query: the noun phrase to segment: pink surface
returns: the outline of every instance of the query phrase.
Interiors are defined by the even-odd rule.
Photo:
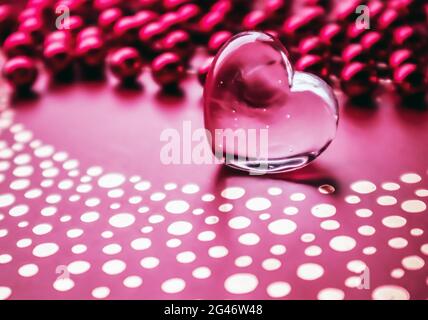
[[[428,299],[427,239],[428,131],[428,112],[405,108],[395,103],[392,95],[379,95],[374,109],[340,105],[340,121],[337,136],[330,148],[308,167],[293,173],[276,176],[251,177],[217,165],[162,165],[158,157],[162,144],[158,139],[163,129],[174,127],[181,131],[183,120],[191,120],[194,129],[203,126],[201,96],[202,90],[193,78],[183,84],[183,97],[162,96],[145,73],[141,91],[115,89],[113,83],[82,83],[48,89],[39,84],[39,99],[13,102],[11,108],[2,112],[0,117],[0,297],[14,299],[85,299],[99,297],[114,299],[263,299],[275,296],[291,299],[326,297],[351,299],[398,298]],[[370,271],[370,289],[351,288],[365,263]],[[143,283],[136,288],[128,288],[123,282],[129,276],[139,276]],[[70,280],[58,280],[57,266],[68,266]],[[222,191],[229,187],[239,187],[233,195],[239,199],[224,199]],[[241,256],[251,256],[251,265],[238,267],[234,261]],[[335,187],[334,194],[320,194],[318,187],[327,183]],[[355,190],[371,193],[361,194],[351,189],[351,184],[361,180],[370,181],[377,187],[373,192],[372,184],[354,185]],[[401,187],[394,191],[383,190],[384,182],[395,182]],[[286,252],[275,256],[270,249],[275,245],[285,245]],[[374,212],[368,217],[359,217],[355,211],[364,207]],[[41,189],[42,195],[28,200],[28,190]],[[321,222],[334,219],[326,225],[341,225],[335,230],[322,229]],[[182,244],[172,249],[165,243],[171,239],[179,239]],[[116,173],[111,181],[111,188],[103,188],[110,173]],[[178,184],[175,190],[164,190],[167,183]],[[77,245],[86,245],[86,252],[79,253]],[[124,283],[138,285],[136,277]],[[320,204],[331,204],[318,210],[312,208]],[[92,166],[100,166],[102,173],[97,172]],[[237,261],[248,262],[248,257]]]

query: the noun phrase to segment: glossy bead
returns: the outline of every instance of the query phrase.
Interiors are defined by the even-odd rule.
[[[33,17],[27,19],[20,23],[18,30],[26,33],[30,35],[33,40],[33,42],[37,44],[43,42],[43,39],[46,32],[46,28],[45,27],[42,19],[38,17]]]
[[[350,24],[347,28],[346,32],[346,36],[349,41],[352,42],[356,42],[361,41],[361,38],[367,33],[367,29],[363,28],[360,27],[355,24]]]
[[[132,44],[136,41],[139,30],[139,25],[136,19],[132,16],[126,16],[121,18],[115,23],[113,31],[115,39],[121,43],[128,44]]]
[[[416,48],[420,46],[423,42],[423,38],[419,36],[415,28],[408,25],[404,25],[396,28],[393,33],[393,44],[400,47],[412,48]]]
[[[114,7],[119,7],[122,3],[124,1],[120,0],[94,0],[93,7],[98,10],[100,11],[107,10]]]
[[[374,89],[374,84],[372,75],[369,68],[366,64],[359,62],[352,62],[344,67],[341,73],[341,87],[344,93],[350,97],[360,97],[368,95],[372,93]]]
[[[101,12],[98,18],[98,23],[99,27],[103,29],[106,32],[110,32],[112,31],[114,26],[121,17],[122,19],[123,15],[122,10],[119,8],[114,7],[105,10]]]
[[[225,15],[231,12],[234,5],[238,5],[239,6],[242,1],[238,0],[235,0],[235,4],[234,2],[233,4],[231,0],[217,0],[212,6],[210,10],[212,12],[216,12],[224,16]]]
[[[377,20],[377,26],[381,32],[382,31],[385,30],[398,26],[400,18],[400,17],[397,11],[393,9],[386,9],[379,17]]]
[[[28,57],[24,56],[17,56],[5,62],[3,69],[3,76],[15,89],[20,90],[25,90],[29,89],[33,85],[37,78],[38,72],[36,65],[34,61]]]
[[[76,15],[81,16],[86,18],[89,12],[90,8],[90,2],[86,0],[58,0],[54,6],[54,8],[56,8],[61,5],[65,6],[66,7],[70,10],[70,12]]]
[[[35,7],[28,7],[20,12],[17,20],[19,24],[30,18],[35,18],[33,17],[40,18],[42,17],[41,13],[39,9]]]
[[[262,28],[262,26],[268,19],[268,15],[265,11],[261,10],[254,10],[250,12],[244,17],[244,18],[241,24],[244,30],[249,30],[258,29]]]
[[[320,30],[320,32],[319,36],[322,42],[332,47],[337,47],[341,45],[345,39],[345,36],[342,28],[339,24],[335,23],[330,23],[326,25]]]
[[[176,30],[171,32],[166,35],[161,44],[162,50],[170,52],[174,52],[187,61],[190,57],[190,54],[192,50],[192,43],[189,35],[187,31],[180,30]]]
[[[75,52],[80,62],[87,66],[92,67],[98,67],[103,64],[105,59],[106,53],[104,45],[104,41],[99,37],[91,36],[93,37],[88,37],[83,39],[76,44],[76,50]]]
[[[328,74],[328,70],[325,65],[322,58],[321,57],[316,55],[309,54],[304,56],[303,56],[296,62],[295,66],[296,70],[308,72],[316,75],[322,78],[327,78]]]
[[[368,61],[368,57],[367,53],[361,44],[350,44],[346,47],[345,47],[343,51],[341,56],[343,61],[343,63],[348,64],[352,62],[366,62]]]
[[[3,47],[4,52],[8,57],[12,57],[20,55],[28,55],[32,56],[34,53],[34,44],[32,38],[26,33],[18,31],[11,34],[6,38]]]
[[[229,31],[223,30],[215,33],[211,36],[208,42],[207,48],[211,53],[215,53],[233,36],[231,32]]]
[[[117,50],[109,57],[108,62],[109,67],[114,76],[124,82],[128,82],[133,81],[141,74],[143,64],[140,56],[137,50],[131,47],[125,47]]]
[[[83,29],[78,33],[76,40],[78,42],[80,42],[86,38],[91,37],[101,37],[103,36],[102,32],[100,28],[94,26],[90,26]]]
[[[162,24],[158,22],[152,22],[142,27],[139,32],[139,39],[144,45],[149,46],[149,45],[157,42],[163,37],[166,30],[165,26]]]
[[[151,9],[156,10],[154,9],[160,10],[162,9],[161,5],[161,1],[157,0],[137,0],[137,7],[140,9]]]
[[[173,12],[167,12],[160,16],[158,21],[161,23],[166,30],[170,29],[179,23],[179,16],[177,13]]]
[[[376,31],[372,31],[367,33],[363,36],[361,40],[361,44],[365,50],[366,50],[369,55],[372,55],[372,57],[381,58],[385,58],[387,54],[388,50],[388,45],[385,40],[385,39],[382,35],[382,34]]]
[[[67,45],[67,47],[72,47],[73,41],[71,34],[69,32],[62,30],[58,30],[50,33],[46,35],[44,42],[45,47],[49,44],[53,42],[58,42],[63,43]]]
[[[367,4],[368,9],[370,13],[370,19],[377,19],[377,18],[383,11],[385,7],[385,3],[380,0],[370,0]]]
[[[403,64],[394,71],[393,79],[400,92],[405,95],[412,95],[421,93],[427,90],[427,85],[425,77],[423,72],[420,67],[415,64]]]
[[[211,57],[206,58],[204,62],[201,65],[198,70],[197,75],[199,83],[203,86],[205,83],[207,75],[211,67],[214,57],[215,56],[211,56]]]
[[[142,11],[138,11],[134,16],[135,21],[136,20],[137,27],[140,28],[141,28],[149,23],[155,21],[158,17],[158,13],[157,15],[154,11],[148,10],[140,10]]]
[[[339,1],[335,7],[333,12],[333,16],[338,22],[342,24],[346,24],[355,21],[356,15],[355,16],[356,9],[361,3],[362,5],[362,0],[348,0],[346,1]]]
[[[195,4],[188,4],[181,6],[176,12],[179,23],[196,23],[200,15],[201,11],[200,7]]]
[[[54,41],[47,44],[44,49],[43,53],[43,57],[46,64],[49,69],[55,74],[57,74],[67,69],[71,66],[72,59],[72,55],[68,46],[63,42],[58,41]]]
[[[284,9],[285,9],[286,3],[286,1],[282,0],[266,0],[264,4],[264,11],[269,15],[273,15]]]
[[[391,55],[389,61],[389,66],[394,69],[395,69],[404,64],[413,63],[415,62],[415,60],[412,52],[408,49],[401,49],[394,51]]]
[[[164,8],[169,11],[170,10],[175,9],[179,6],[190,2],[192,0],[163,0],[162,3]]]
[[[286,36],[293,37],[307,33],[312,30],[320,24],[325,14],[324,8],[317,6],[313,7],[308,7],[303,9],[298,13],[288,18],[284,23],[282,27],[282,30]]]
[[[162,87],[166,86],[170,86],[178,84],[180,80],[184,78],[185,74],[185,70],[181,60],[178,55],[173,53],[168,52],[162,54],[158,56],[152,61],[151,68],[153,79]]]
[[[68,29],[73,35],[77,35],[82,29],[84,27],[84,23],[83,19],[79,16],[70,16],[69,20],[68,18],[69,24],[69,29]]]
[[[303,55],[307,55],[309,54],[313,55],[324,56],[327,52],[327,48],[326,44],[321,41],[320,37],[316,36],[311,36],[305,38],[300,41],[298,48],[299,54]]]
[[[209,33],[213,31],[217,28],[223,23],[224,19],[224,14],[220,11],[210,11],[202,17],[198,23],[198,31],[204,33]]]

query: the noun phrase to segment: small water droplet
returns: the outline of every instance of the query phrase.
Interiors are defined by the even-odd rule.
[[[321,185],[318,189],[320,193],[325,194],[330,194],[335,192],[335,187],[331,185],[327,184],[323,184],[325,185]]]

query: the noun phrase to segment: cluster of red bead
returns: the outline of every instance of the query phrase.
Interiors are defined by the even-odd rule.
[[[392,79],[401,94],[406,95],[424,92],[427,83],[426,58],[417,54],[427,48],[428,7],[423,0],[348,0],[344,1],[326,0],[303,0],[299,1],[271,0],[206,0],[202,1],[174,0],[29,0],[23,8],[18,5],[0,5],[0,40],[7,60],[3,68],[3,75],[18,90],[25,90],[31,87],[38,75],[36,60],[42,60],[55,78],[72,73],[78,65],[81,70],[91,73],[102,72],[106,65],[113,75],[125,83],[135,81],[142,72],[144,65],[149,65],[154,80],[161,86],[172,86],[178,84],[185,74],[196,47],[205,47],[210,56],[198,71],[198,79],[203,83],[214,54],[235,33],[246,30],[263,30],[279,38],[289,48],[297,70],[312,72],[328,81],[337,78],[344,93],[351,97],[366,96],[372,93],[381,77]],[[355,22],[358,16],[355,9],[360,5],[366,5],[369,10],[370,29],[360,28]],[[58,27],[58,21],[63,13],[59,8],[66,8],[70,13]]]

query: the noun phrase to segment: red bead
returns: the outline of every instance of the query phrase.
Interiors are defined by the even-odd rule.
[[[70,18],[68,20],[69,24],[69,28],[68,30],[74,35],[81,31],[84,25],[83,19],[79,16],[70,16]]]
[[[215,53],[232,37],[232,33],[228,31],[224,30],[223,31],[219,31],[213,34],[210,38],[208,42],[207,48],[211,53]]]
[[[192,0],[163,0],[163,6],[166,10],[170,10],[174,9],[183,4],[185,4],[191,1]]]
[[[123,1],[121,0],[94,0],[94,5],[93,3],[94,8],[100,11],[106,10],[111,8],[120,6]]]
[[[43,52],[43,57],[46,64],[51,71],[55,74],[57,74],[69,68],[71,64],[72,60],[72,55],[68,46],[63,42],[56,41],[54,42],[48,43]]]
[[[361,40],[361,44],[368,54],[370,54],[376,57],[377,58],[384,58],[387,54],[388,47],[386,41],[385,43],[384,39],[380,33],[375,31],[372,31],[367,33],[363,36]]]
[[[403,46],[409,48],[415,48],[419,46],[423,41],[423,39],[418,35],[416,29],[408,25],[404,25],[406,26],[401,26],[396,28],[393,33],[393,41],[394,45],[399,46]]]
[[[37,78],[38,72],[35,62],[31,59],[25,56],[18,56],[6,61],[3,67],[3,75],[8,81],[12,86],[19,90],[24,90],[29,89],[33,85]]]
[[[11,57],[22,55],[30,55],[30,56],[34,54],[34,44],[32,38],[26,33],[18,31],[11,34],[7,37],[4,43],[3,47],[4,53],[5,51],[6,56]]]
[[[341,76],[341,87],[344,93],[351,97],[361,97],[372,93],[375,87],[374,86],[373,78],[368,66],[360,62],[354,62],[345,66],[342,71]]]
[[[305,38],[300,41],[298,49],[300,54],[302,55],[306,55],[310,54],[314,55],[323,56],[326,54],[327,50],[327,46],[321,41],[320,37],[315,36],[312,36]]]
[[[411,51],[407,49],[399,49],[401,50],[394,51],[391,55],[389,61],[389,65],[394,69],[395,69],[404,64],[410,63],[414,63],[416,61],[415,60]]]
[[[54,6],[55,9],[59,6],[66,6],[73,14],[80,15],[86,15],[88,11],[90,3],[88,1],[84,0],[58,0]]]
[[[340,23],[347,23],[355,21],[356,15],[356,9],[361,3],[362,5],[362,0],[349,0],[345,1],[339,1],[335,7],[334,11],[333,12],[333,17]]]
[[[40,9],[36,7],[28,7],[19,13],[18,18],[18,23],[21,23],[27,19],[37,17],[35,18],[40,18],[42,17]]]
[[[425,81],[426,80],[424,75],[420,68],[415,64],[404,64],[399,67],[395,70],[393,78],[396,85],[401,93],[405,95],[411,95],[418,94],[423,92],[427,89],[427,85]]]
[[[259,28],[266,22],[268,18],[268,14],[264,11],[260,10],[254,10],[250,12],[244,17],[244,18],[242,22],[242,26],[244,30],[251,30]]]
[[[272,15],[278,12],[285,7],[285,1],[283,0],[266,0],[264,6],[264,10],[268,15]]]
[[[328,71],[321,57],[316,55],[310,55],[310,54],[302,57],[297,61],[295,65],[295,69],[299,71],[303,71],[311,73],[323,78],[327,78],[328,74]]]
[[[158,22],[151,22],[140,29],[139,34],[139,38],[142,43],[146,45],[149,45],[154,43],[160,40],[164,34],[166,30],[165,26],[162,24]]]
[[[361,44],[351,44],[344,48],[344,49],[342,53],[342,57],[343,63],[348,64],[352,62],[367,62],[368,60],[368,56],[366,52]]]
[[[174,26],[179,23],[180,19],[178,14],[174,12],[167,12],[159,17],[159,23],[161,23],[166,30],[169,29],[170,29]]]
[[[177,18],[180,23],[196,23],[198,18],[199,18],[201,11],[200,7],[195,4],[188,4],[181,6],[177,11]]]
[[[347,29],[346,34],[347,37],[351,42],[355,42],[360,41],[363,36],[367,33],[367,29],[363,28],[362,28],[356,24],[350,24]]]
[[[223,23],[224,19],[224,14],[220,11],[210,11],[202,17],[200,21],[198,23],[198,31],[203,33],[207,33],[211,32],[217,28]]]
[[[158,17],[158,14],[150,10],[140,10],[142,11],[138,11],[134,16],[135,19],[137,24],[137,27],[140,28],[146,25],[151,22],[155,21]]]
[[[113,31],[114,33],[114,38],[118,41],[122,43],[128,44],[132,44],[136,41],[139,30],[139,23],[134,16],[127,16],[121,18],[115,23]]]
[[[374,19],[378,17],[383,11],[385,7],[385,3],[380,0],[372,0],[367,3],[368,10],[370,14],[370,19]]]
[[[18,28],[18,31],[21,31],[26,33],[30,35],[33,40],[34,43],[37,44],[42,42],[45,34],[46,32],[43,21],[40,17],[33,17],[25,20],[21,22]]]
[[[67,47],[72,47],[73,41],[71,34],[69,32],[62,30],[57,30],[59,31],[54,31],[45,36],[44,46],[46,47],[49,44],[53,42],[58,42],[63,43],[67,45]]]
[[[197,74],[199,83],[203,86],[204,86],[207,75],[211,67],[214,58],[212,55],[210,58],[209,56],[199,68]]]
[[[100,28],[101,28],[106,32],[110,32],[112,31],[115,24],[119,19],[123,17],[123,14],[121,9],[114,7],[105,10],[101,12],[98,18],[98,24]]]
[[[178,55],[173,53],[168,52],[162,54],[158,56],[152,61],[151,68],[153,79],[161,86],[169,86],[178,84],[180,80],[184,78],[185,74],[185,70],[183,65]]]
[[[138,0],[138,7],[144,9],[161,9],[159,5],[160,3],[160,1],[158,0]]]
[[[101,66],[104,62],[105,57],[106,53],[103,40],[99,37],[91,36],[93,37],[88,37],[81,40],[76,44],[76,55],[83,64],[87,66],[93,67],[97,67]]]
[[[320,23],[325,14],[324,8],[317,6],[302,9],[300,12],[292,16],[286,20],[282,27],[282,29],[286,36],[294,37],[308,32],[313,31],[314,27],[317,27]]]
[[[386,9],[379,17],[377,21],[377,26],[381,31],[398,25],[400,17],[397,11],[393,9]]]
[[[212,12],[216,12],[224,16],[225,15],[231,12],[233,5],[231,1],[229,0],[219,0],[213,4],[210,10]],[[234,0],[237,2],[240,0]]]
[[[102,32],[99,28],[94,26],[90,26],[83,29],[78,33],[76,40],[77,42],[81,42],[84,39],[90,37],[102,37]]]
[[[319,36],[321,40],[321,41],[330,46],[336,46],[341,45],[345,38],[343,30],[341,26],[336,23],[330,23],[326,25],[320,30],[320,34]]]
[[[181,57],[185,59],[190,58],[189,53],[191,52],[192,46],[191,40],[188,32],[181,30],[173,31],[166,35],[161,44],[162,50],[176,53]]]
[[[131,47],[125,47],[117,50],[109,57],[108,61],[109,67],[112,73],[119,79],[124,82],[130,81],[134,81],[141,73],[143,64],[140,56],[137,50]]]

